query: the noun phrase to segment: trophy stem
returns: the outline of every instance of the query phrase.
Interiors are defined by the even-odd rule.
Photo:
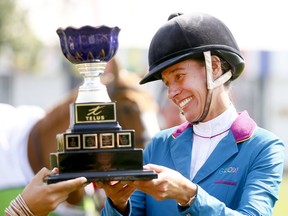
[[[101,83],[100,77],[104,72],[107,63],[105,62],[95,62],[91,63],[76,64],[77,69],[84,78],[84,82],[83,83],[79,88],[78,97],[77,95],[76,103],[107,102],[111,102],[111,100],[109,96],[107,91],[106,86]]]

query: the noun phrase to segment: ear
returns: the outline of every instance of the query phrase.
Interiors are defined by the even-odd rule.
[[[222,75],[221,61],[219,57],[215,55],[212,55],[211,57],[212,63],[213,75],[213,79],[215,80]]]

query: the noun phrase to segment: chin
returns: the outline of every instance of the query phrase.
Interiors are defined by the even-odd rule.
[[[198,120],[200,116],[191,115],[187,114],[186,115],[185,111],[183,115],[188,122],[194,122]]]
[[[192,122],[195,121],[195,118],[192,117],[187,115],[184,113],[183,115],[188,122]]]

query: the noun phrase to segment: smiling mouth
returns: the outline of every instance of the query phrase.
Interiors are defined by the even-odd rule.
[[[179,103],[179,106],[181,109],[189,103],[192,99],[192,97],[189,97],[185,99]]]

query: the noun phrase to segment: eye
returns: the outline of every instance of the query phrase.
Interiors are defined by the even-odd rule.
[[[175,76],[175,80],[178,81],[182,80],[184,78],[185,74],[183,73],[177,73]]]

